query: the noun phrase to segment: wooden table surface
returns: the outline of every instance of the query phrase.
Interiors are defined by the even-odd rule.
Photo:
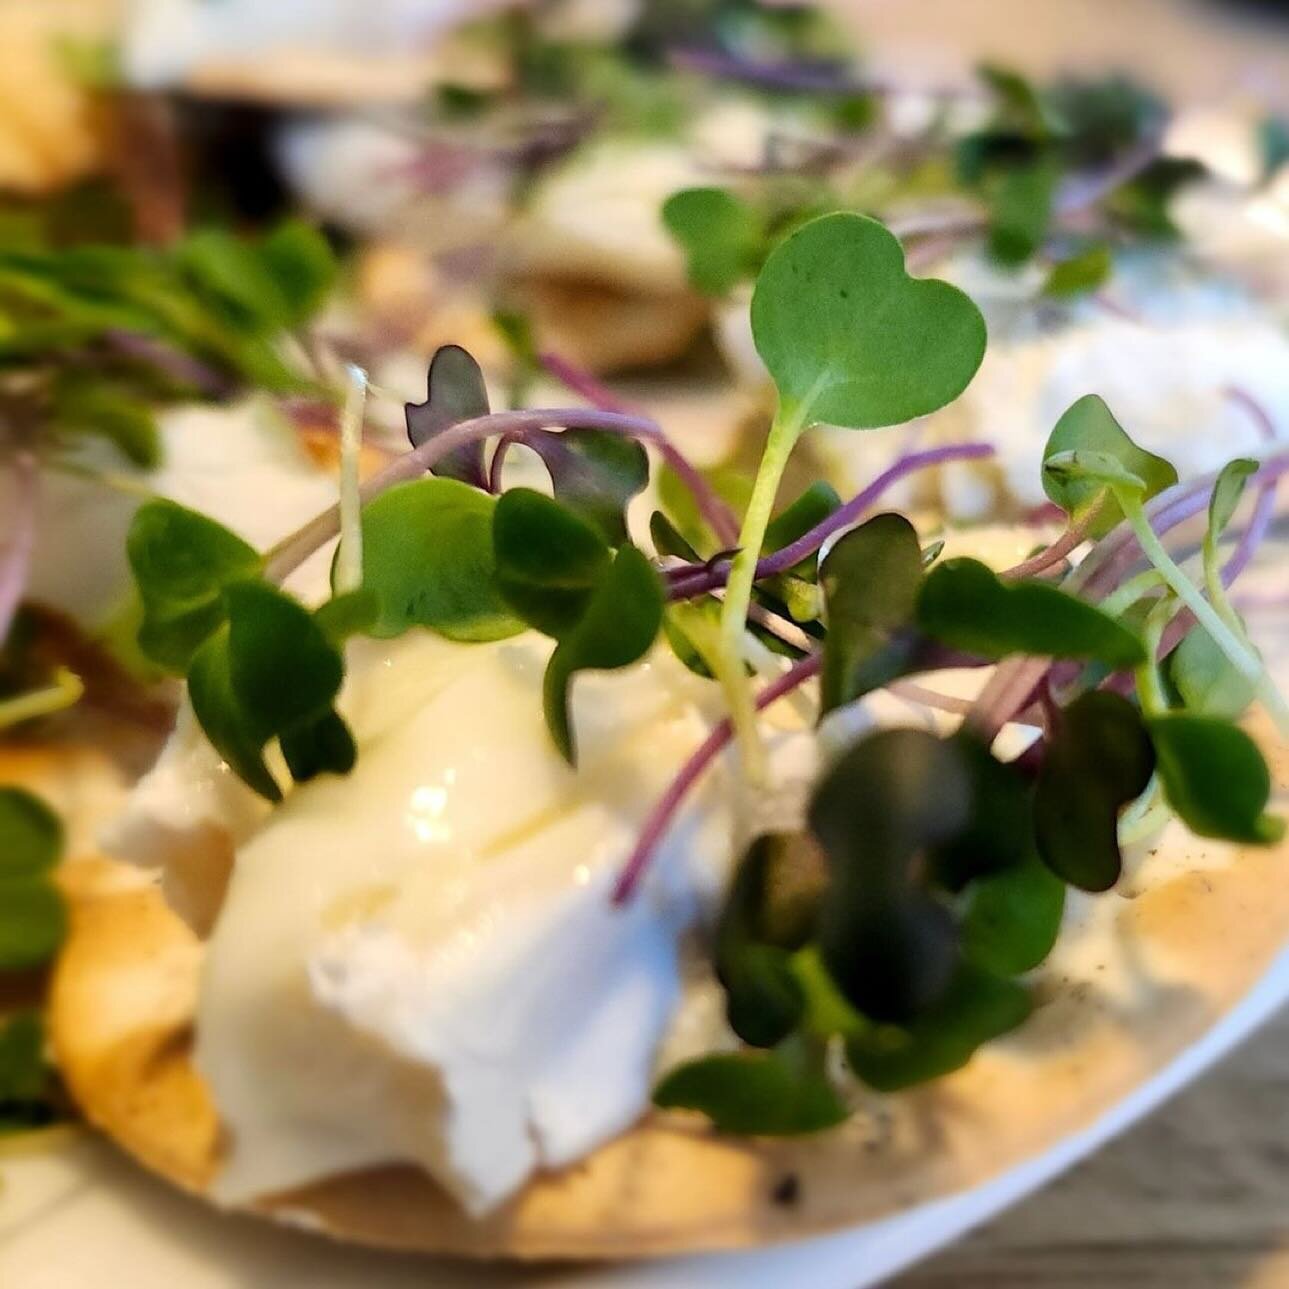
[[[1199,1083],[1187,1089],[1149,1119],[1031,1199],[930,1262],[894,1282],[892,1289],[1197,1289],[1285,1289],[1289,1284],[1289,1011],[1285,1012]]]

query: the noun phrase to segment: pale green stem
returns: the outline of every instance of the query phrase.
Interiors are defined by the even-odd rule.
[[[0,729],[8,728],[25,721],[55,714],[72,706],[81,698],[84,692],[84,686],[79,676],[67,669],[60,667],[55,674],[53,683],[45,688],[26,692],[0,703]]]
[[[754,696],[743,666],[743,640],[754,581],[756,565],[786,464],[806,422],[800,406],[785,418],[781,411],[772,424],[739,535],[739,549],[731,564],[722,611],[718,677],[724,689],[744,775],[752,788],[764,783],[766,776],[765,756],[758,734]]]
[[[1169,586],[1207,632],[1236,669],[1254,685],[1259,698],[1283,736],[1289,737],[1289,706],[1268,675],[1261,660],[1231,629],[1201,592],[1170,556],[1151,526],[1138,496],[1126,489],[1112,485],[1112,489],[1144,553],[1160,572]]]
[[[1126,581],[1110,595],[1100,602],[1099,609],[1108,616],[1117,618],[1123,614],[1147,593],[1164,585],[1164,581],[1160,573],[1152,568]]]
[[[1146,791],[1124,816],[1119,826],[1118,839],[1121,846],[1130,845],[1156,832],[1172,818],[1172,809],[1159,791],[1157,782],[1153,778]]]
[[[361,509],[362,503],[359,488],[359,465],[367,391],[367,377],[365,371],[353,364],[346,367],[347,389],[339,426],[340,439],[339,502],[341,536],[336,558],[334,588],[337,595],[355,592],[361,587],[363,562]]]
[[[1176,602],[1171,599],[1166,599],[1153,608],[1147,618],[1143,634],[1147,659],[1137,668],[1136,679],[1141,705],[1146,715],[1152,717],[1166,714],[1169,706],[1158,662],[1159,649],[1164,631],[1176,612]]]

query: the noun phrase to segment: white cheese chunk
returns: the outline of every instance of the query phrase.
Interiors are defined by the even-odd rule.
[[[222,812],[237,857],[208,948],[196,1028],[196,1060],[220,1110],[231,1144],[215,1193],[233,1203],[378,1161],[407,1160],[423,1166],[474,1212],[496,1205],[537,1168],[565,1164],[631,1124],[647,1105],[655,1050],[678,1004],[678,935],[723,887],[731,839],[718,770],[709,776],[658,852],[650,881],[627,909],[614,909],[608,891],[650,807],[711,726],[717,693],[665,654],[621,673],[581,675],[573,691],[581,767],[574,772],[555,754],[541,716],[541,677],[550,644],[531,635],[492,645],[456,645],[417,631],[394,642],[355,641],[341,707],[354,725],[361,752],[352,775],[304,784],[246,833],[246,800],[217,800],[208,765],[178,743],[144,784],[117,841],[170,871]]]

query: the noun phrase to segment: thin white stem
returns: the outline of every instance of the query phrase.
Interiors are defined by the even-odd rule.
[[[1255,686],[1259,697],[1284,737],[1289,737],[1289,706],[1270,679],[1260,658],[1234,634],[1213,606],[1171,557],[1154,531],[1139,498],[1125,489],[1111,485],[1112,489],[1145,555],[1159,571],[1171,589],[1191,612],[1236,669]]]
[[[340,420],[339,518],[341,537],[336,559],[334,588],[337,595],[355,592],[361,587],[363,563],[362,523],[359,469],[368,383],[365,370],[351,363],[346,369],[347,392]]]

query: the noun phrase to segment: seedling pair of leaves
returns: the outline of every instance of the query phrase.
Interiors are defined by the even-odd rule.
[[[663,601],[661,583],[647,557],[628,543],[614,551],[601,529],[566,504],[530,489],[511,489],[497,499],[456,479],[428,478],[396,486],[369,503],[363,510],[363,587],[375,605],[370,634],[390,638],[418,625],[463,643],[501,639],[532,627],[558,642],[545,674],[543,700],[547,723],[558,749],[572,763],[577,757],[569,710],[569,693],[575,675],[582,670],[622,668],[644,656],[659,632]]]
[[[813,1131],[845,1118],[845,1107],[819,1066],[785,1059],[804,1043],[843,1039],[851,1072],[877,1090],[891,1091],[941,1076],[965,1064],[979,1046],[1021,1024],[1031,1009],[1026,989],[1014,978],[1041,963],[1055,942],[1064,903],[1064,885],[1038,861],[1028,827],[1030,786],[1017,770],[1000,764],[967,735],[944,741],[922,731],[890,729],[861,740],[838,759],[817,787],[808,810],[809,835],[759,838],[737,871],[717,932],[716,960],[732,1028],[751,1047],[773,1050],[701,1058],[670,1073],[655,1091],[656,1104],[703,1111],[723,1130],[773,1134]],[[773,1090],[792,1114],[768,1095]]]
[[[263,558],[242,539],[208,518],[169,501],[154,500],[139,508],[127,539],[127,552],[144,608],[138,643],[147,657],[175,675],[186,675],[193,711],[213,746],[247,784],[271,801],[281,800],[281,787],[265,760],[266,745],[276,739],[287,768],[298,782],[326,771],[345,773],[354,765],[355,749],[349,730],[333,706],[344,672],[340,646],[346,634],[368,627],[375,606],[363,595],[332,599],[315,614],[262,579]]]
[[[1218,544],[1257,465],[1242,458],[1232,462],[1219,475],[1210,500],[1208,526],[1203,546],[1207,600],[1162,548],[1145,515],[1143,502],[1178,481],[1172,465],[1135,445],[1100,398],[1088,396],[1075,403],[1056,425],[1045,450],[1044,486],[1048,496],[1093,536],[1103,536],[1121,522],[1129,525],[1169,591],[1201,618],[1170,662],[1170,674],[1184,710],[1147,710],[1144,724],[1158,760],[1158,770],[1166,799],[1194,833],[1254,844],[1275,841],[1282,833],[1282,822],[1265,814],[1270,791],[1269,771],[1257,746],[1233,721],[1260,685],[1274,707],[1278,697],[1243,629],[1225,595],[1218,565]]]
[[[630,439],[603,430],[583,429],[555,433],[539,432],[525,436],[524,443],[539,455],[551,479],[555,499],[597,528],[611,545],[620,545],[627,539],[626,506],[646,485],[650,474],[644,447]],[[426,401],[405,406],[409,438],[415,449],[460,422],[488,415],[491,409],[483,374],[474,357],[458,345],[446,345],[437,350],[429,366]],[[487,490],[488,483],[482,442],[451,451],[431,468],[434,474]]]

